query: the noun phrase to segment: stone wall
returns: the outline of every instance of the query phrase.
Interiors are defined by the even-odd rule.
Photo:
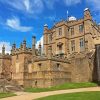
[[[75,59],[74,57],[71,61],[71,63],[72,63],[74,67],[72,69],[72,81],[75,82],[88,82],[93,81],[93,76],[94,62],[94,54],[93,56],[89,58],[90,57],[86,54],[87,55],[83,54],[85,55],[80,55],[81,57],[80,56],[79,58],[77,54]]]

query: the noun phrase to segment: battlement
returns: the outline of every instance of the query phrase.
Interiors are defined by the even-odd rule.
[[[67,57],[66,57],[59,55],[51,56],[51,58],[47,58],[49,57],[45,55],[40,55],[42,56],[38,56],[34,57],[34,60],[35,62],[40,61],[44,61],[49,60],[61,62],[70,63]]]
[[[7,52],[4,56],[1,52],[0,54],[0,59],[11,59],[11,55],[8,53]]]
[[[19,48],[14,49],[16,50],[11,50],[11,55],[14,55],[23,53],[27,53],[32,54],[32,48],[28,48],[26,47],[25,49]]]

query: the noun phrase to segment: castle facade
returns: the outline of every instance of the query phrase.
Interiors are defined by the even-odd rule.
[[[25,39],[21,44],[19,48],[16,48],[16,44],[13,44],[12,47],[11,54],[5,54],[5,48],[3,45],[2,50],[2,54],[0,54],[0,78],[7,78],[7,79],[16,81],[19,85],[26,87],[40,87],[44,88],[45,87],[49,87],[61,84],[68,82],[87,82],[96,81],[98,80],[97,76],[97,72],[95,70],[95,63],[94,65],[95,57],[96,45],[100,45],[100,26],[95,23],[92,19],[92,17],[89,9],[87,7],[84,11],[84,15],[82,19],[78,19],[78,20],[74,17],[70,16],[68,20],[61,21],[57,23],[50,29],[49,29],[47,24],[44,25],[43,44],[43,53],[42,51],[42,47],[40,43],[38,49],[36,49],[36,38],[34,35],[32,38],[32,48],[28,48]]]

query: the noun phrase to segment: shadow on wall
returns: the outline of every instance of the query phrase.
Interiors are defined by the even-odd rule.
[[[100,44],[99,44],[95,46],[96,50],[95,55],[94,62],[93,75],[92,74],[93,78],[93,82],[99,83],[97,84],[100,85]]]

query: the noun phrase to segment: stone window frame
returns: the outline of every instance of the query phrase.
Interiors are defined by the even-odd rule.
[[[74,52],[75,50],[75,40],[71,40],[71,51]]]
[[[85,25],[81,24],[79,26],[79,32],[82,33],[84,28],[84,26]]]
[[[84,39],[82,38],[80,38],[80,48],[83,48],[84,46]]]
[[[74,35],[74,27],[70,27],[71,36],[72,35]]]
[[[62,28],[60,26],[59,31],[58,35],[59,34],[60,37],[62,34]]]
[[[48,34],[48,42],[49,44],[52,40],[52,34],[50,34],[52,33]]]

